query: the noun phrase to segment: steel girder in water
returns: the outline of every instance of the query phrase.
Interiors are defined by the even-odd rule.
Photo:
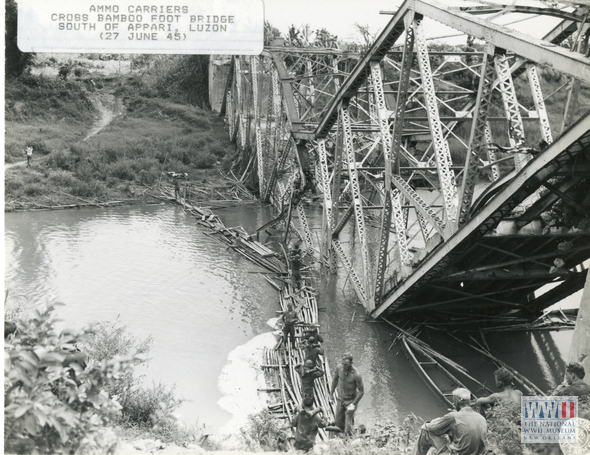
[[[588,126],[589,97],[577,95],[580,105],[573,111],[571,102],[559,109],[558,96],[570,99],[590,84],[590,59],[560,45],[566,40],[588,43],[583,8],[558,9],[545,6],[510,9],[486,4],[462,10],[423,0],[405,1],[364,56],[337,49],[268,46],[258,60],[235,57],[231,81],[224,104],[231,135],[237,139],[246,173],[256,171],[260,194],[280,208],[278,193],[308,196],[312,188],[323,192],[323,232],[314,246],[303,206],[296,206],[308,252],[319,252],[328,265],[338,255],[362,303],[373,316],[418,312],[424,307],[437,316],[473,308],[493,320],[509,309],[532,314],[552,299],[534,297],[532,292],[547,283],[577,283],[576,268],[590,257],[580,245],[588,235],[585,190],[590,193],[588,147],[583,128]],[[563,19],[541,39],[527,37],[500,20],[514,13],[551,16]],[[426,44],[425,23],[434,19],[470,36],[468,46],[461,48]],[[517,287],[497,271],[510,262]],[[356,253],[346,251],[347,239],[357,236]],[[533,261],[527,261],[521,245],[534,248]],[[561,123],[567,120],[575,126],[561,134]],[[561,77],[579,81],[569,86],[557,81]],[[560,257],[552,257],[557,244],[564,248]],[[457,261],[478,270],[470,275]],[[297,192],[288,189],[297,181],[301,182]],[[547,170],[537,168],[547,158]]]

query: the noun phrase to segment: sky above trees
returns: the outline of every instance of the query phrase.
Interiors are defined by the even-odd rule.
[[[356,25],[368,26],[371,34],[378,35],[392,18],[392,14],[380,14],[380,10],[393,12],[400,7],[404,0],[260,0],[264,2],[265,20],[269,22],[283,34],[287,32],[290,25],[301,29],[303,25],[308,24],[312,30],[324,28],[332,34],[337,35],[339,40],[343,41],[362,42],[362,38]],[[539,38],[557,24],[558,20],[553,18],[542,18],[531,16],[519,15],[516,20],[528,18],[510,27]],[[427,29],[427,37],[443,37],[457,32],[436,22],[431,21]],[[434,0],[438,3],[445,5],[470,5],[474,2],[458,0]],[[449,40],[449,44],[465,44],[463,37],[460,43]],[[527,4],[531,2],[518,0],[518,4]],[[515,15],[505,19],[511,21],[515,20]]]
[[[298,28],[305,24],[309,24],[312,30],[325,28],[332,34],[337,35],[340,40],[349,41],[358,41],[362,38],[354,24],[368,25],[371,33],[379,33],[391,19],[391,15],[380,14],[380,10],[389,11],[395,11],[401,4],[402,0],[268,0],[264,0],[265,19],[280,31],[285,34],[291,24]]]

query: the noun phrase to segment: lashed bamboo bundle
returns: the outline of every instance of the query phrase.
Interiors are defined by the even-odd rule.
[[[292,303],[297,312],[302,325],[297,325],[295,331],[296,339],[301,340],[304,328],[312,326],[318,326],[318,307],[315,295],[304,285],[300,291],[296,292],[291,284],[287,283],[279,292],[279,301],[281,308],[281,313],[286,311],[287,304]],[[305,355],[299,344],[295,350],[290,345],[286,344],[284,351],[280,351],[285,357],[287,367],[285,371],[290,375],[282,379],[288,382],[288,387],[294,396],[293,408],[300,408],[302,404],[301,387],[301,375],[296,371],[295,366],[304,362]],[[325,417],[329,422],[334,421],[335,409],[329,398],[329,393],[331,382],[331,376],[327,358],[323,357],[320,367],[327,373],[314,381],[314,396],[317,404],[323,408]],[[327,433],[321,429],[318,434],[322,440],[328,439]]]
[[[215,213],[209,209],[197,206],[188,201],[184,197],[179,197],[177,201],[186,211],[198,218],[199,224],[210,229],[212,237],[224,243],[252,262],[274,273],[281,274],[285,273],[286,269],[283,263],[277,258],[275,253],[267,247],[256,241],[241,227],[235,228],[227,228]],[[173,193],[167,188],[161,188],[161,192],[166,196],[173,200]]]
[[[302,325],[296,325],[295,338],[301,341],[304,327],[318,326],[318,307],[315,295],[308,286],[303,275],[301,280],[302,288],[296,292],[293,288],[289,258],[284,250],[285,262],[279,260],[276,253],[250,236],[242,227],[227,228],[209,208],[200,207],[180,196],[177,201],[186,211],[198,218],[198,223],[212,230],[209,235],[228,245],[234,250],[253,262],[276,274],[275,278],[283,281],[280,286],[275,280],[265,276],[268,282],[279,291],[279,302],[281,310],[276,313],[285,313],[288,303],[292,303],[297,311]],[[268,410],[275,418],[291,420],[302,404],[301,385],[301,378],[295,367],[306,359],[299,342],[294,350],[285,339],[285,350],[264,349],[261,367],[264,372],[266,387],[257,390],[268,393]],[[323,358],[320,365],[326,374],[314,381],[314,395],[317,404],[323,408],[325,418],[330,422],[334,421],[335,412],[334,405],[329,399],[330,384],[332,379],[327,359]],[[175,200],[173,193],[169,188],[160,188],[161,192],[169,199]],[[320,439],[328,439],[325,430],[319,430]]]

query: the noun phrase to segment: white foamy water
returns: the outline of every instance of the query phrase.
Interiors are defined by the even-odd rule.
[[[267,406],[267,396],[265,392],[259,392],[258,389],[266,387],[263,372],[261,366],[263,362],[263,352],[265,348],[271,348],[276,344],[276,340],[272,333],[264,333],[253,338],[243,345],[239,346],[229,353],[226,364],[222,369],[218,382],[219,391],[224,395],[218,401],[218,405],[226,411],[232,414],[231,418],[218,432],[216,439],[227,449],[239,448],[240,442],[239,438],[240,430],[247,425],[249,415],[259,412]]]

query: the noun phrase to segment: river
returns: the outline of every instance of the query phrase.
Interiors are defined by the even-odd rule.
[[[263,407],[255,388],[262,386],[256,357],[263,347],[275,345],[268,322],[278,311],[277,294],[261,274],[263,270],[212,238],[196,223],[195,218],[176,206],[167,204],[99,209],[5,213],[5,286],[10,298],[36,305],[46,302],[64,302],[57,310],[64,326],[79,328],[91,322],[116,321],[139,339],[153,336],[150,365],[138,373],[145,374],[144,384],[174,384],[177,396],[185,400],[179,410],[181,420],[190,425],[206,425],[208,433],[221,434],[234,432],[243,425],[247,414]],[[400,421],[411,412],[427,420],[445,412],[445,408],[432,394],[412,368],[398,345],[392,345],[394,330],[385,324],[366,321],[363,308],[357,305],[353,290],[341,269],[336,276],[314,277],[314,287],[325,289],[319,297],[321,331],[324,336],[328,360],[333,370],[343,352],[351,352],[364,380],[366,392],[357,412],[357,422],[369,425],[382,418]],[[518,369],[545,390],[561,380],[572,331],[490,334],[485,337],[496,355]],[[456,345],[444,336],[429,332],[427,342],[471,370],[473,375],[485,381],[493,390],[493,365],[471,351]],[[216,211],[227,226],[242,226],[251,233],[272,216],[268,207],[249,205]],[[319,230],[321,217],[318,212],[308,217],[313,234]],[[344,231],[341,237],[343,244],[355,242],[350,233]],[[264,233],[260,241],[271,242],[281,234],[272,232],[270,237]]]

